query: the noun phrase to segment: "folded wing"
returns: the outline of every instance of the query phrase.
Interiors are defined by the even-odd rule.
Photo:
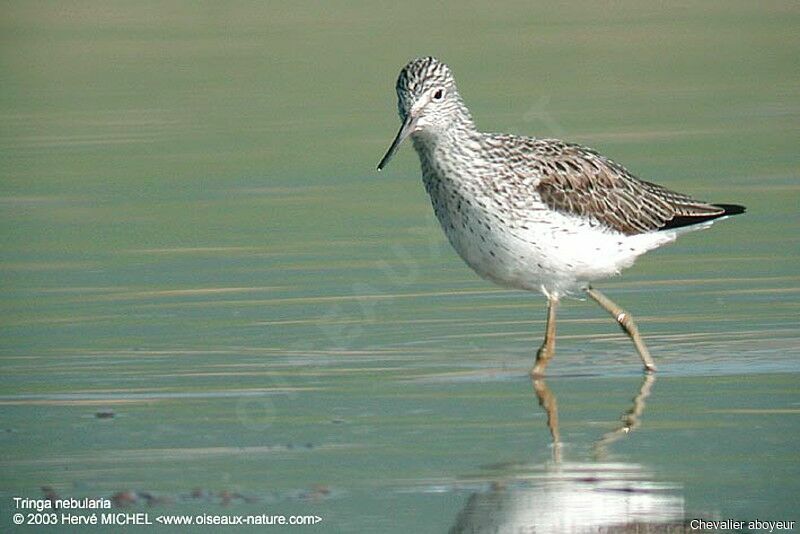
[[[744,206],[724,204],[711,204],[695,200],[688,196],[636,178],[620,165],[585,147],[551,140],[539,140],[537,144],[547,142],[547,146],[539,145],[536,156],[538,163],[536,170],[541,175],[535,187],[542,200],[550,209],[594,219],[621,233],[631,235],[693,225],[720,217],[744,212]]]

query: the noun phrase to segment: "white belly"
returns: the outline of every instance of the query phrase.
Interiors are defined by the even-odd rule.
[[[451,244],[466,263],[481,276],[506,287],[560,294],[567,294],[578,290],[591,281],[613,276],[632,264],[638,255],[675,239],[674,233],[655,232],[632,236],[610,231],[588,221],[544,209],[533,210],[526,220],[510,219],[487,203],[479,207],[477,199],[454,195],[449,191],[441,191],[439,195],[431,195],[435,212]]]

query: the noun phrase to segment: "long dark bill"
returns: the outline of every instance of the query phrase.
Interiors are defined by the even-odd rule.
[[[404,139],[408,137],[413,131],[416,125],[416,119],[409,114],[401,126],[393,142],[377,167],[378,172],[382,170],[393,156]]]

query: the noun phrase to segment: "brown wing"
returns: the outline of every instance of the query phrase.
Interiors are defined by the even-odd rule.
[[[587,148],[552,140],[537,140],[535,150],[537,163],[536,170],[542,175],[536,189],[544,203],[552,209],[567,213],[593,218],[620,232],[630,235],[694,224],[725,215],[727,211],[726,206],[718,206],[698,201],[655,184],[637,179],[623,167]]]

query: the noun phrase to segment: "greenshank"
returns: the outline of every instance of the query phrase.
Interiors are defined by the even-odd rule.
[[[396,86],[401,127],[377,169],[382,170],[405,138],[410,136],[420,160],[423,181],[436,215],[448,239],[462,259],[481,276],[505,287],[542,292],[548,301],[544,341],[538,350],[531,375],[542,377],[555,349],[556,312],[560,297],[583,292],[613,316],[635,345],[646,371],[655,371],[655,365],[631,315],[590,285],[594,281],[617,275],[640,255],[675,240],[682,233],[708,227],[717,219],[745,212],[743,205],[705,203],[650,182],[640,180],[619,164],[586,147],[558,140],[479,132],[458,91],[450,68],[434,57],[413,59],[401,70]]]

